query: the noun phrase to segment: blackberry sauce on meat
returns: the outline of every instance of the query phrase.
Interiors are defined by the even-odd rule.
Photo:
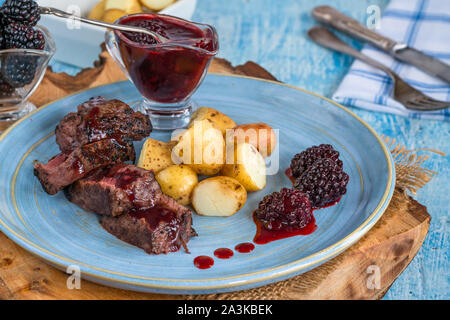
[[[150,134],[152,127],[148,116],[135,112],[126,104],[118,100],[107,100],[99,96],[79,105],[76,112],[70,113],[63,118],[55,130],[57,143],[62,151],[46,164],[36,163],[35,173],[47,193],[54,194],[63,189],[68,200],[87,210],[101,215],[100,223],[104,229],[121,240],[141,248],[151,255],[178,251],[182,246],[188,253],[187,244],[190,238],[197,235],[192,227],[192,212],[163,193],[152,172],[123,162],[136,160],[133,141],[141,140]]]
[[[55,130],[56,142],[62,151],[71,150],[77,146],[107,138],[112,138],[125,143],[133,141],[139,141],[146,137],[148,137],[152,130],[152,126],[149,117],[139,112],[135,112],[131,107],[119,100],[107,100],[101,97],[97,97],[79,105],[76,112],[69,113],[59,123]]]
[[[147,253],[156,254],[178,251],[183,246],[188,253],[187,243],[191,237],[197,235],[192,228],[192,215],[191,211],[163,193],[152,172],[132,165],[119,164],[97,170],[90,175],[78,181],[65,190],[66,197],[71,201],[84,209],[102,215],[100,223],[107,231],[123,241],[144,249]]]

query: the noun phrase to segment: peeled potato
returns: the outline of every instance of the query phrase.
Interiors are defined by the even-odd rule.
[[[117,9],[108,9],[110,10],[106,10],[103,16],[102,20],[108,23],[113,23],[120,18],[128,14],[124,11]]]
[[[95,6],[91,11],[88,16],[89,19],[96,20],[102,20],[105,11],[105,7],[107,0],[103,0],[98,3]]]
[[[173,149],[173,154],[177,159],[177,161],[190,166],[196,173],[204,175],[213,175],[218,173],[222,168],[224,164],[225,144],[223,136],[220,130],[214,127],[212,123],[208,120],[203,120],[201,121],[196,121],[195,124],[179,135],[177,135],[178,142]]]
[[[231,129],[235,127],[236,123],[230,118],[224,114],[212,108],[206,107],[200,107],[193,113],[190,122],[188,126],[189,127],[193,125],[195,121],[199,121],[209,119],[217,129],[221,130],[222,134],[225,135],[227,129]]]
[[[192,192],[194,188],[198,183],[198,178],[196,173],[189,167],[185,165],[173,165],[164,169],[157,174],[156,178],[161,187],[163,193],[172,197],[179,203],[183,205],[188,205],[190,202]]]
[[[199,215],[208,216],[230,216],[234,214],[242,208],[246,202],[247,198],[247,193],[244,187],[236,180],[232,178],[223,176],[216,176],[202,181],[195,187],[192,193],[192,204],[195,210]]]
[[[246,143],[242,143],[237,145],[234,151],[234,160],[232,153],[231,160],[227,153],[227,162],[221,171],[223,175],[234,178],[242,184],[248,192],[262,190],[266,184],[266,168],[264,158],[253,145]]]
[[[176,0],[141,0],[142,5],[148,8],[153,11],[158,11],[163,9],[172,4]]]
[[[140,156],[138,160],[137,166],[148,170],[152,170],[156,173],[174,164],[172,160],[171,152],[173,147],[175,143],[171,142],[167,143],[149,138],[145,140]]]
[[[238,126],[233,129],[233,134],[234,142],[237,144],[245,142],[251,144],[256,147],[263,157],[267,157],[271,155],[276,146],[277,142],[277,138],[274,130],[268,125],[264,123],[253,123],[251,124],[244,124]]]

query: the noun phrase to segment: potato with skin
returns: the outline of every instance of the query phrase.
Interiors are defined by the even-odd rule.
[[[110,9],[106,11],[105,12],[102,18],[103,21],[109,23],[113,24],[115,21],[122,17],[126,15],[126,12],[123,11],[119,9]]]
[[[201,181],[194,189],[192,193],[192,204],[197,214],[205,216],[231,216],[240,210],[246,202],[247,198],[247,192],[244,187],[236,180],[232,178],[223,176],[216,176]]]
[[[107,0],[102,0],[94,6],[94,7],[91,11],[88,16],[89,19],[96,20],[102,20],[105,11],[105,7]]]
[[[274,130],[268,125],[264,123],[252,123],[250,124],[244,124],[237,126],[233,129],[233,133],[234,142],[237,144],[245,142],[254,145],[263,156],[263,157],[267,157],[271,155],[275,148],[277,143],[277,138]]]
[[[104,7],[104,13],[102,17],[102,20],[109,23],[113,23],[120,18],[126,15],[138,13],[142,12],[142,8],[138,0],[106,0]]]
[[[140,4],[139,0],[106,0],[105,7],[105,11],[116,9],[125,12],[125,14],[132,14],[142,12],[142,8]]]
[[[156,173],[174,164],[172,160],[172,149],[177,142],[169,142],[167,143],[149,138],[145,140],[140,156],[138,160],[137,166],[148,170],[152,170]]]
[[[180,135],[177,136],[178,141],[173,150],[173,154],[177,162],[185,164],[191,167],[197,174],[208,175],[214,175],[221,171],[224,164],[225,146],[225,142],[223,137],[221,131],[214,127],[211,121],[207,120],[200,121],[196,121],[194,125],[189,128]]]
[[[261,190],[266,186],[266,165],[263,157],[253,145],[246,143],[239,144],[232,150],[227,151],[227,156],[226,163],[221,172],[225,176],[232,177],[241,183],[245,188],[249,192]]]
[[[215,175],[220,172],[221,168],[222,170],[223,165],[217,166],[219,165],[213,164],[207,164],[201,163],[203,164],[190,164],[189,167],[191,167],[193,171],[199,174],[200,175],[211,176]]]
[[[195,121],[199,121],[207,119],[210,120],[217,129],[221,130],[222,134],[225,135],[227,129],[231,129],[235,127],[236,123],[230,118],[224,114],[212,108],[206,107],[200,107],[192,114],[190,122],[188,126],[189,128],[193,125]]]
[[[189,167],[185,165],[173,165],[164,169],[157,174],[156,178],[161,187],[162,192],[167,195],[175,199],[179,204],[184,205],[188,205],[191,200],[191,194],[194,188],[198,183],[198,177],[196,173]]]

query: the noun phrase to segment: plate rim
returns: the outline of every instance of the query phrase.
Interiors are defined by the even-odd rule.
[[[385,191],[380,201],[370,215],[356,228],[344,238],[323,249],[305,257],[277,267],[270,268],[256,272],[243,274],[235,276],[216,279],[198,279],[194,280],[174,279],[169,280],[184,282],[205,282],[230,280],[254,276],[262,273],[273,272],[263,277],[259,277],[221,284],[214,284],[203,286],[176,286],[125,280],[105,276],[85,271],[81,273],[90,278],[143,288],[166,289],[177,291],[186,290],[199,291],[238,287],[244,287],[256,282],[265,282],[285,276],[293,275],[313,265],[319,265],[323,262],[343,252],[355,243],[374,226],[386,210],[391,199],[395,185],[395,168],[391,154],[386,145],[371,126],[349,109],[328,98],[305,89],[276,81],[247,76],[216,73],[211,71],[208,75],[223,77],[239,78],[268,83],[300,91],[322,99],[348,113],[363,125],[375,138],[383,151],[388,166],[388,180]],[[98,271],[113,275],[125,277],[129,279],[157,281],[165,281],[169,279],[159,279],[125,274],[100,268],[61,256],[37,245],[13,231],[0,217],[0,229],[17,244],[40,258],[57,267],[65,269],[67,265],[46,257],[45,254],[49,255],[58,260],[62,260],[71,263],[76,263],[89,269]],[[0,135],[0,143],[21,123],[36,113],[60,101],[90,90],[130,81],[122,80],[81,90],[55,100],[43,105],[16,122]],[[313,259],[327,252],[326,255],[316,260]],[[275,272],[280,269],[287,269],[280,272]],[[310,260],[305,264],[301,263]],[[30,246],[38,250],[33,250]]]

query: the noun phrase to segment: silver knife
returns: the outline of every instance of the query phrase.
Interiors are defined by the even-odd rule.
[[[405,43],[397,42],[372,31],[357,21],[343,14],[330,6],[318,6],[313,9],[312,16],[318,21],[329,25],[340,31],[344,32],[351,36],[358,38],[371,44],[378,48],[383,50],[398,60],[411,64],[431,75],[450,83],[450,66],[413,48],[409,47]]]

